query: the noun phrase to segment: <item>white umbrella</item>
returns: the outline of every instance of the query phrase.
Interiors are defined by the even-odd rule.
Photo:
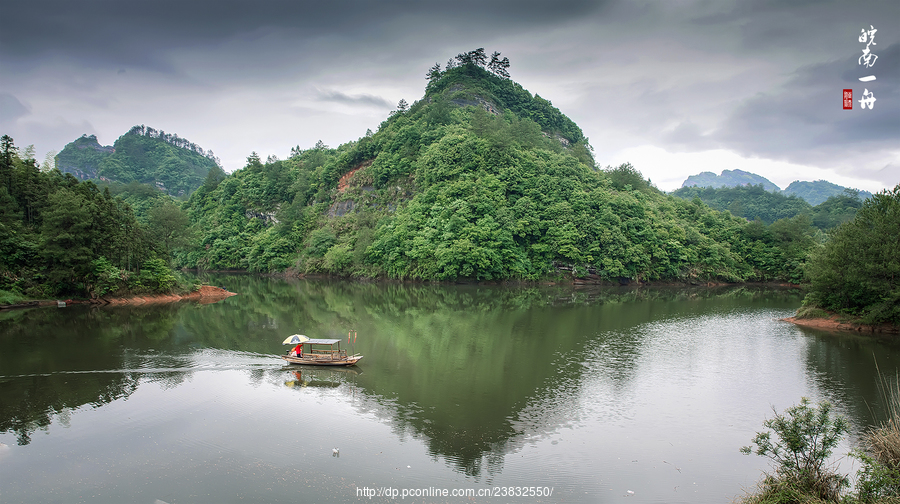
[[[295,334],[290,336],[283,341],[283,345],[294,345],[309,341],[309,338],[304,335]]]

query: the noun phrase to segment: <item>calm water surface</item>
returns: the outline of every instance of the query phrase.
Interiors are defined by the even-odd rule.
[[[0,313],[0,502],[181,503],[272,502],[729,502],[754,485],[767,465],[764,459],[739,454],[766,418],[806,397],[831,400],[851,421],[856,436],[880,415],[875,361],[883,372],[895,372],[900,364],[900,348],[892,340],[805,330],[777,320],[799,307],[799,291],[746,287],[714,289],[581,289],[550,287],[420,286],[322,281],[290,281],[249,276],[222,276],[206,279],[241,294],[218,303],[128,307],[43,309]],[[345,340],[350,329],[358,333],[352,349],[366,356],[358,367],[340,370],[284,366],[280,342],[291,333]],[[399,497],[424,490],[495,491],[501,497]],[[502,496],[511,490],[535,495]],[[394,499],[376,493],[398,492]]]

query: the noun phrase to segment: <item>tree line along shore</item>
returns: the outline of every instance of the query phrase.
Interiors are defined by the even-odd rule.
[[[509,78],[509,62],[496,53],[490,62],[471,51],[427,70],[425,96],[409,105],[404,99],[376,130],[333,149],[321,142],[309,149],[293,148],[287,160],[250,154],[244,167],[227,175],[203,149],[172,134],[147,134],[152,128],[131,129],[126,144],[131,157],[116,158],[116,173],[128,173],[128,159],[142,159],[139,148],[157,149],[155,142],[164,142],[169,186],[183,188],[175,193],[133,180],[83,180],[37,162],[5,135],[0,143],[0,302],[67,297],[97,298],[191,290],[180,283],[177,269],[232,270],[293,275],[322,274],[353,278],[425,281],[517,282],[700,283],[775,282],[802,284],[809,289],[801,316],[824,316],[828,311],[870,325],[900,323],[900,291],[896,286],[900,229],[898,187],[861,200],[850,195],[818,211],[804,207],[799,214],[749,219],[710,207],[696,193],[689,200],[661,192],[631,164],[599,168],[589,142],[578,126],[544,98],[532,94]],[[204,179],[187,185],[172,175],[179,149],[211,163]],[[760,208],[750,187],[732,209]]]

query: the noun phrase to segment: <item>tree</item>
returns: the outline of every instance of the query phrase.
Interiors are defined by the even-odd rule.
[[[149,219],[150,235],[157,241],[162,243],[167,259],[170,260],[173,249],[188,245],[188,233],[189,219],[186,213],[177,205],[170,200],[166,201],[150,210]]]
[[[14,144],[13,139],[7,135],[3,135],[0,139],[0,181],[10,194],[12,194],[12,172],[14,168],[14,162],[18,157],[18,151]]]
[[[261,167],[262,165],[259,155],[253,150],[250,155],[247,159],[247,167]]]
[[[464,53],[457,54],[456,58],[461,66],[468,65],[475,65],[483,68],[487,63],[487,59],[484,48],[478,48],[478,49]]]
[[[468,52],[458,54],[455,58],[458,62],[458,66],[463,66],[473,64],[472,55]]]
[[[510,65],[509,59],[505,57],[500,60],[500,53],[496,51],[491,56],[490,62],[488,65],[488,70],[502,78],[509,78],[509,74],[508,69]]]
[[[409,106],[405,99],[400,98],[402,99],[398,102],[397,109],[400,112],[404,112],[408,110]]]
[[[479,48],[470,52],[473,63],[482,68],[487,64],[487,59],[484,48]]]
[[[426,75],[426,79],[431,83],[437,81],[441,76],[441,68],[439,63],[435,63],[435,65],[429,69]]]
[[[207,175],[204,183],[202,187],[207,191],[211,191],[217,187],[221,181],[227,177],[226,173],[217,165],[212,167],[211,167]]]
[[[24,219],[27,224],[35,224],[37,220],[38,209],[43,206],[46,201],[47,194],[47,190],[44,183],[46,179],[40,176],[41,174],[35,163],[34,158],[27,158],[24,160],[20,160],[13,173],[13,192],[19,206],[24,212]]]
[[[885,322],[900,324],[900,263],[897,259],[900,255],[900,184],[892,190],[886,190],[874,195],[865,201],[852,220],[837,227],[824,247],[812,255],[809,261],[810,290],[803,303],[828,310],[842,312],[861,317],[866,323],[880,323]]]
[[[78,282],[82,282],[91,271],[92,251],[92,205],[79,191],[62,188],[49,196],[47,210],[44,214],[42,227],[40,251],[50,269],[48,277],[59,284],[64,290],[72,290]]]
[[[22,156],[23,160],[35,160],[35,156],[36,150],[34,144],[29,144],[24,150]]]
[[[643,192],[653,192],[652,187],[648,181],[644,179],[642,174],[629,163],[624,163],[614,168],[607,167],[605,173],[608,177],[614,188],[621,191],[630,190],[635,190]]]
[[[40,170],[45,173],[57,168],[56,157],[58,153],[54,149],[47,152],[43,163],[40,165]]]

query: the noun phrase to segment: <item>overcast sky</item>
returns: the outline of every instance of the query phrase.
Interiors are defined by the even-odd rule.
[[[320,139],[332,147],[357,139],[381,123],[401,98],[411,103],[423,96],[426,70],[437,62],[443,65],[456,54],[481,47],[509,58],[511,78],[552,103],[577,123],[589,138],[600,166],[630,162],[664,191],[678,188],[687,176],[708,170],[741,169],[761,174],[783,188],[795,180],[825,180],[874,192],[900,183],[900,0],[685,1],[447,0],[434,1],[298,0],[6,0],[0,32],[0,134],[10,134],[20,148],[34,143],[38,160],[84,134],[93,134],[106,146],[137,124],[175,133],[217,154],[228,172],[241,168],[250,152],[286,158],[294,145],[309,149]],[[858,41],[863,28],[878,30],[868,50],[878,58],[870,68],[858,63],[867,45]],[[858,101],[867,89],[876,97],[873,109],[863,109]],[[853,110],[842,110],[842,89],[853,89]]]

